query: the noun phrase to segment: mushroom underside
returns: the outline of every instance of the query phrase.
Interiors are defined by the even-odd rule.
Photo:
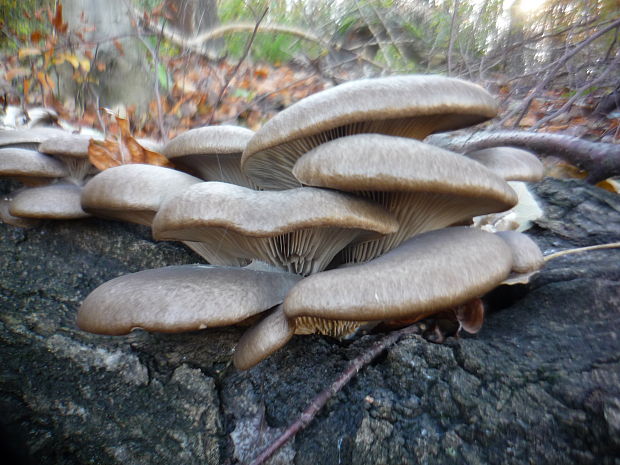
[[[465,125],[477,123],[485,119],[477,115],[447,114],[445,115],[432,115],[358,122],[345,125],[305,137],[294,139],[282,144],[255,153],[242,162],[242,169],[252,180],[262,188],[276,190],[300,187],[300,183],[292,174],[292,168],[301,156],[319,145],[341,137],[366,133],[375,133],[416,139],[421,140],[433,133]]]

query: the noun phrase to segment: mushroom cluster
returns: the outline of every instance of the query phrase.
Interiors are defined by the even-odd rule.
[[[0,131],[0,177],[10,178],[20,182],[25,186],[5,196],[0,200],[0,221],[18,226],[26,226],[39,219],[75,219],[89,216],[81,207],[81,197],[82,187],[97,170],[88,160],[88,151],[89,137],[70,133],[56,128],[39,127],[31,129],[11,130]]]
[[[93,177],[84,188],[80,204],[87,213],[150,225],[155,239],[184,241],[211,265],[174,266],[122,276],[100,286],[87,297],[78,312],[78,325],[84,330],[105,334],[124,334],[136,328],[167,332],[186,331],[245,322],[251,325],[236,347],[233,360],[238,369],[248,369],[284,345],[295,334],[321,333],[342,338],[364,325],[394,320],[410,320],[463,306],[504,282],[519,282],[542,266],[542,253],[528,237],[516,231],[497,235],[472,226],[473,218],[512,209],[519,199],[507,181],[540,179],[543,170],[536,156],[512,148],[461,155],[422,142],[431,133],[465,127],[493,118],[498,110],[493,99],[483,88],[456,78],[408,75],[354,81],[317,93],[287,108],[255,132],[226,126],[193,129],[170,141],[162,150],[183,172],[155,166],[127,165],[109,169]]]

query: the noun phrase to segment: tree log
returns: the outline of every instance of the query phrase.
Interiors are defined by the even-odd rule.
[[[458,152],[465,152],[498,146],[515,146],[531,150],[540,155],[552,155],[560,158],[588,172],[587,181],[594,184],[607,178],[620,175],[620,145],[607,143],[596,143],[566,135],[515,131],[503,131],[481,132],[466,134],[461,133],[441,134],[434,135],[428,138],[428,142],[446,149]]]

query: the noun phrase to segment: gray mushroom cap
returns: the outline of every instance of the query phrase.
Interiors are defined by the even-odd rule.
[[[506,181],[482,165],[458,154],[415,140],[377,134],[361,134],[341,138],[322,144],[299,158],[292,171],[295,176],[302,184],[353,192],[376,201],[396,217],[400,225],[396,233],[368,242],[348,246],[343,261],[348,262],[361,262],[381,255],[413,235],[470,220],[475,216],[509,209],[517,203],[517,197]]]
[[[367,263],[318,273],[302,280],[290,291],[283,304],[285,314],[290,318],[311,316],[329,319],[366,321],[409,318],[413,316],[441,310],[461,304],[490,291],[509,275],[512,265],[512,253],[507,244],[499,237],[474,228],[454,227],[425,233],[412,238],[386,254]]]
[[[512,273],[504,282],[504,284],[524,284],[529,282],[530,278],[542,268],[544,264],[544,258],[542,253],[537,244],[528,235],[515,231],[500,231],[495,234],[507,243],[511,249],[512,255]]]
[[[58,155],[79,158],[88,158],[88,150],[91,137],[83,135],[66,133],[61,136],[57,136],[46,139],[38,146],[38,152],[45,153],[51,155]]]
[[[289,172],[299,156],[320,144],[339,137],[360,133],[377,133],[423,139],[428,135],[435,132],[469,126],[494,117],[497,112],[497,105],[491,95],[479,86],[459,79],[428,75],[407,75],[352,81],[310,96],[290,106],[265,124],[249,142],[243,154],[241,163],[243,171],[260,186],[269,189],[291,188],[299,185]]]
[[[233,358],[233,362],[236,368],[242,370],[246,370],[252,367],[275,352],[282,347],[293,337],[295,328],[293,322],[286,317],[280,305],[258,323],[246,331],[236,346]]]
[[[250,259],[255,258],[297,273],[306,274],[323,269],[335,254],[347,244],[360,235],[375,235],[393,232],[398,228],[397,220],[375,203],[339,192],[312,188],[301,188],[284,191],[256,191],[239,186],[217,182],[205,182],[194,185],[163,203],[153,222],[153,234],[156,239],[198,241],[211,247],[216,261],[218,254],[234,255]]]
[[[163,201],[168,197],[186,189],[195,184],[203,181],[190,175],[168,168],[158,166],[141,164],[127,164],[108,169],[98,174],[89,181],[84,188],[82,196],[82,207],[87,211],[99,216],[127,221],[150,226],[153,218]]]
[[[57,183],[44,186],[28,188],[21,191],[14,196],[9,206],[9,213],[14,216],[26,218],[53,219],[76,219],[91,216],[82,210],[80,201],[81,191],[80,187],[70,183]]]
[[[33,150],[11,147],[9,148],[0,148],[0,177],[8,177],[15,178],[19,180],[41,180],[65,177],[69,175],[69,171],[63,163],[56,159]]]
[[[39,219],[17,217],[10,214],[10,206],[13,196],[17,193],[12,193],[0,197],[0,223],[9,224],[16,227],[25,228],[30,228],[36,226],[40,223]]]
[[[172,139],[165,147],[163,151],[166,156],[178,166],[188,172],[209,181],[222,181],[253,188],[257,187],[241,170],[240,163],[241,155],[249,140],[255,133],[247,128],[231,126],[211,126],[192,129]]]
[[[90,293],[78,310],[77,323],[82,330],[100,334],[117,335],[126,334],[137,328],[160,332],[181,332],[235,324],[281,303],[288,290],[301,278],[288,273],[247,270],[242,268],[216,267],[201,265],[183,265],[143,271],[119,277],[103,284]]]
[[[465,156],[482,164],[503,178],[508,181],[520,181],[533,182],[540,181],[543,177],[544,167],[538,158],[533,154],[527,151],[521,149],[510,147],[494,147],[466,153]]]
[[[0,130],[0,146],[5,147],[18,147],[32,149],[36,149],[41,142],[53,137],[65,136],[67,132],[59,128],[47,127],[35,127],[37,128]]]

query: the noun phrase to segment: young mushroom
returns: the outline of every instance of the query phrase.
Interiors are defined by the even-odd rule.
[[[301,278],[290,273],[256,271],[233,267],[216,267],[204,265],[182,265],[143,271],[119,277],[103,284],[90,293],[78,311],[77,324],[83,330],[98,334],[117,335],[126,334],[137,328],[159,332],[182,332],[235,324],[280,304],[291,287]]]
[[[291,174],[291,169],[299,157],[318,145],[340,137],[361,133],[377,133],[414,138],[421,140],[431,133],[470,126],[494,117],[497,112],[497,105],[492,96],[479,86],[459,79],[430,75],[405,75],[352,81],[310,96],[290,106],[265,124],[248,143],[241,160],[242,170],[261,187],[267,189],[293,188],[300,185]]]
[[[254,132],[245,128],[233,126],[212,126],[192,129],[181,134],[168,142],[163,149],[163,154],[180,168],[189,173],[208,181],[221,181],[252,188],[257,186],[241,171],[240,162],[243,151]]]
[[[50,156],[42,154],[37,151],[28,149],[11,147],[9,148],[0,148],[0,177],[5,177],[17,180],[27,185],[36,185],[47,184],[59,178],[63,178],[69,176],[69,171],[65,165],[60,161]]]
[[[44,186],[28,188],[20,191],[15,194],[9,205],[9,213],[14,216],[23,218],[40,219],[77,219],[91,216],[81,208],[81,187],[71,183],[62,182]]]
[[[513,231],[500,231],[495,234],[507,243],[511,249],[512,255],[512,262],[511,275],[503,281],[503,284],[524,284],[528,283],[532,276],[538,272],[544,266],[544,258],[542,252],[534,241],[529,237],[521,232]]]
[[[339,192],[312,188],[301,188],[282,191],[258,191],[222,182],[206,182],[194,185],[164,202],[153,220],[153,235],[156,239],[169,240],[198,241],[211,251],[210,263],[218,264],[232,256],[261,260],[297,274],[307,275],[324,269],[336,253],[356,238],[392,233],[397,229],[398,223],[388,212],[372,202]]]
[[[346,191],[374,200],[395,216],[400,225],[397,232],[372,240],[357,240],[340,253],[339,263],[359,263],[380,256],[415,234],[460,223],[482,214],[507,210],[516,204],[517,198],[515,193],[503,179],[482,165],[458,154],[411,139],[374,134],[362,134],[340,138],[318,146],[298,159],[292,171],[301,184]]]
[[[511,147],[494,147],[466,153],[465,156],[478,162],[508,181],[516,181],[533,182],[540,181],[543,177],[543,173],[544,167],[540,160],[533,154],[525,150]]]

